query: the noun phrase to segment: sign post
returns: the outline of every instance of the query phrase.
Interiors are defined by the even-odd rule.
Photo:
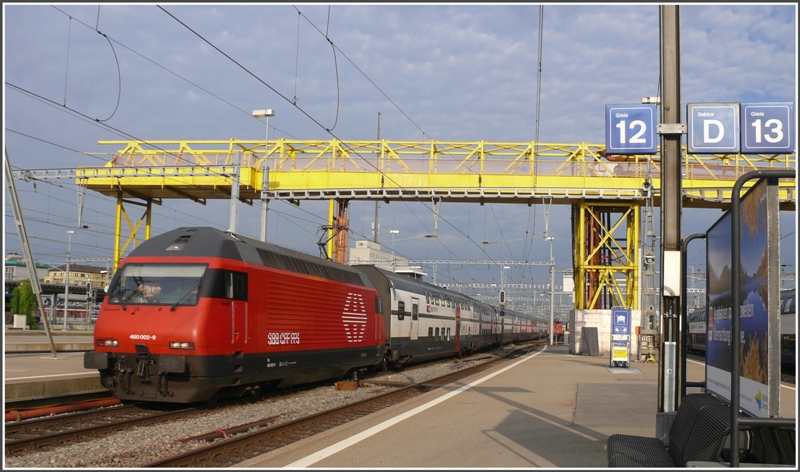
[[[612,313],[611,346],[611,353],[610,366],[614,367],[618,366],[623,367],[629,367],[630,349],[630,332],[631,310],[624,308],[613,308]]]

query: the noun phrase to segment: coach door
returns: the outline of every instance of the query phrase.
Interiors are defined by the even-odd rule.
[[[460,352],[461,348],[460,337],[461,313],[461,307],[460,309],[461,302],[457,300],[454,301],[455,305],[455,314],[456,312],[455,319],[456,323],[455,332],[455,350]]]
[[[411,341],[415,341],[418,339],[419,321],[419,299],[416,298],[412,298],[411,317],[411,326],[410,337]]]

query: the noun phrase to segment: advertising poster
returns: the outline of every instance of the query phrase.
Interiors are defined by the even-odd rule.
[[[770,412],[769,366],[770,350],[769,323],[769,263],[767,185],[765,180],[755,185],[741,200],[741,222],[740,322],[740,407],[752,415],[759,417],[768,417]],[[728,210],[707,233],[707,305],[708,309],[707,340],[707,388],[730,401],[731,379],[731,317],[732,286],[731,215]]]

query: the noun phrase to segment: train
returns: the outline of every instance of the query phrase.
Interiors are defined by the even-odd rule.
[[[84,368],[99,370],[101,383],[119,400],[179,403],[213,402],[225,397],[257,394],[269,389],[358,375],[369,370],[401,369],[407,365],[441,358],[463,356],[495,346],[549,337],[549,324],[530,315],[485,303],[460,293],[422,281],[419,277],[396,273],[370,265],[346,265],[210,227],[182,227],[145,240],[124,259],[113,276],[94,328],[94,348],[84,354]]]
[[[781,290],[780,297],[781,356],[781,364],[793,370],[796,364],[796,299],[795,288]],[[705,355],[706,345],[707,321],[707,311],[706,306],[692,310],[687,316],[688,330],[687,351]]]

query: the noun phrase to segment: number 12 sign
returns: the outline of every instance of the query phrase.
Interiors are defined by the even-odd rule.
[[[606,154],[655,154],[657,149],[656,136],[656,104],[636,104],[634,105],[606,105],[606,114],[605,118],[606,128]]]

